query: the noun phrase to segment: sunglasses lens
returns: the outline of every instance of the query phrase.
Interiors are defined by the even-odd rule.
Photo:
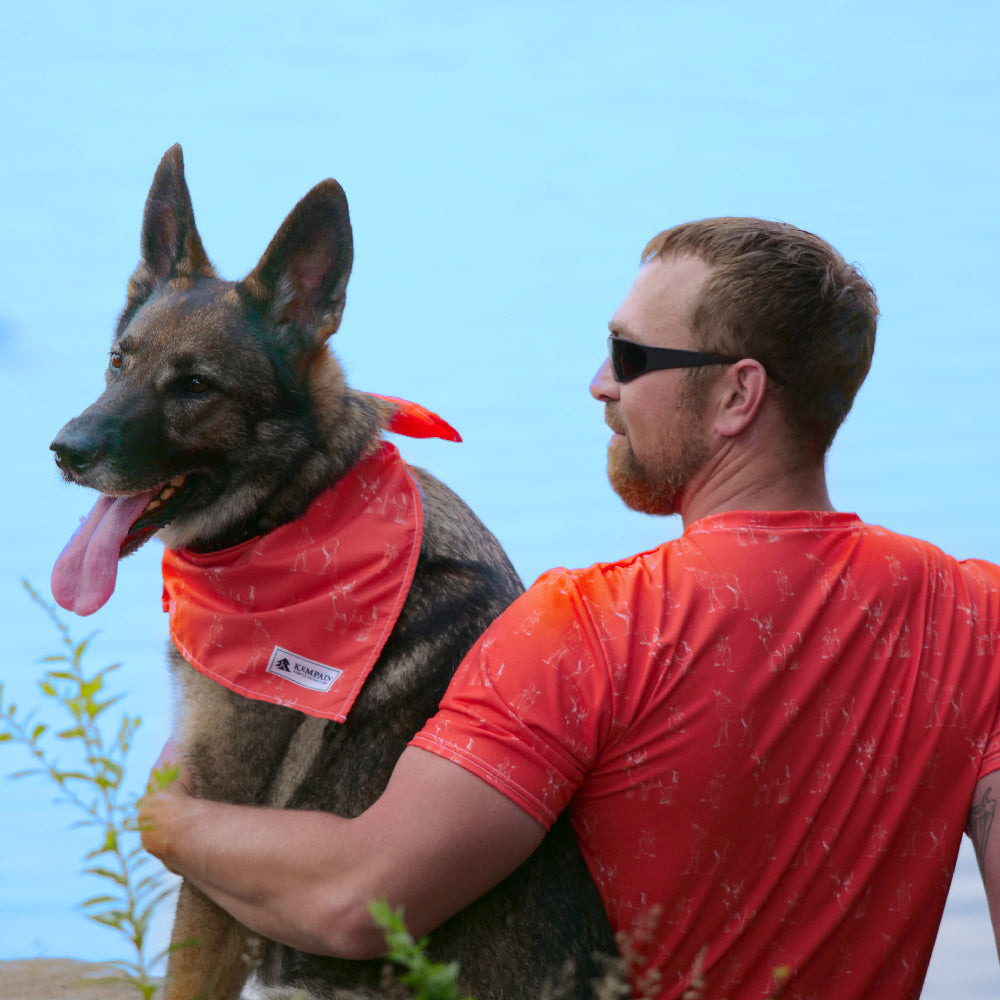
[[[627,381],[639,375],[645,370],[647,363],[646,353],[641,345],[623,340],[611,340],[611,353],[612,365],[616,378],[620,381]]]

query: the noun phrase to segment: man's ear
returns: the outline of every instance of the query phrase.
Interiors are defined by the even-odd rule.
[[[752,359],[743,359],[728,368],[714,387],[715,411],[714,429],[722,436],[735,437],[748,428],[754,421],[766,396],[768,376],[762,364]]]

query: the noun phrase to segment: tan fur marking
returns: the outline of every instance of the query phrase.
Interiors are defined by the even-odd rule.
[[[267,804],[274,808],[285,808],[293,795],[310,771],[322,747],[323,735],[328,724],[328,720],[312,717],[305,717],[293,737],[267,799]]]

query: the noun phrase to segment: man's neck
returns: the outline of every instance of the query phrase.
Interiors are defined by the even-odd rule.
[[[701,518],[734,510],[770,511],[793,510],[833,511],[822,461],[803,462],[791,464],[775,453],[767,456],[743,454],[734,450],[725,450],[708,462],[689,485],[681,499],[680,510],[684,527]]]

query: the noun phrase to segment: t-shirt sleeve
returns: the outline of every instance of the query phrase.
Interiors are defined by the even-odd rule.
[[[995,721],[993,731],[987,743],[986,751],[979,769],[977,780],[997,771],[1000,770],[1000,716]]]
[[[544,575],[491,625],[460,665],[436,713],[410,744],[449,759],[491,784],[548,828],[565,807],[591,767],[609,726],[612,703],[607,685],[608,673],[580,594],[567,571],[556,570]]]
[[[986,743],[986,748],[977,776],[977,781],[996,771],[1000,770],[1000,710],[994,718],[992,729]],[[997,669],[1000,673],[1000,659],[997,660]]]
[[[966,560],[961,564],[966,574],[972,578],[976,586],[987,592],[988,597],[985,609],[981,614],[983,632],[982,644],[985,652],[993,658],[992,669],[995,676],[1000,674],[1000,569],[994,564],[978,560]],[[1000,769],[1000,705],[995,715],[977,776],[978,780]]]

